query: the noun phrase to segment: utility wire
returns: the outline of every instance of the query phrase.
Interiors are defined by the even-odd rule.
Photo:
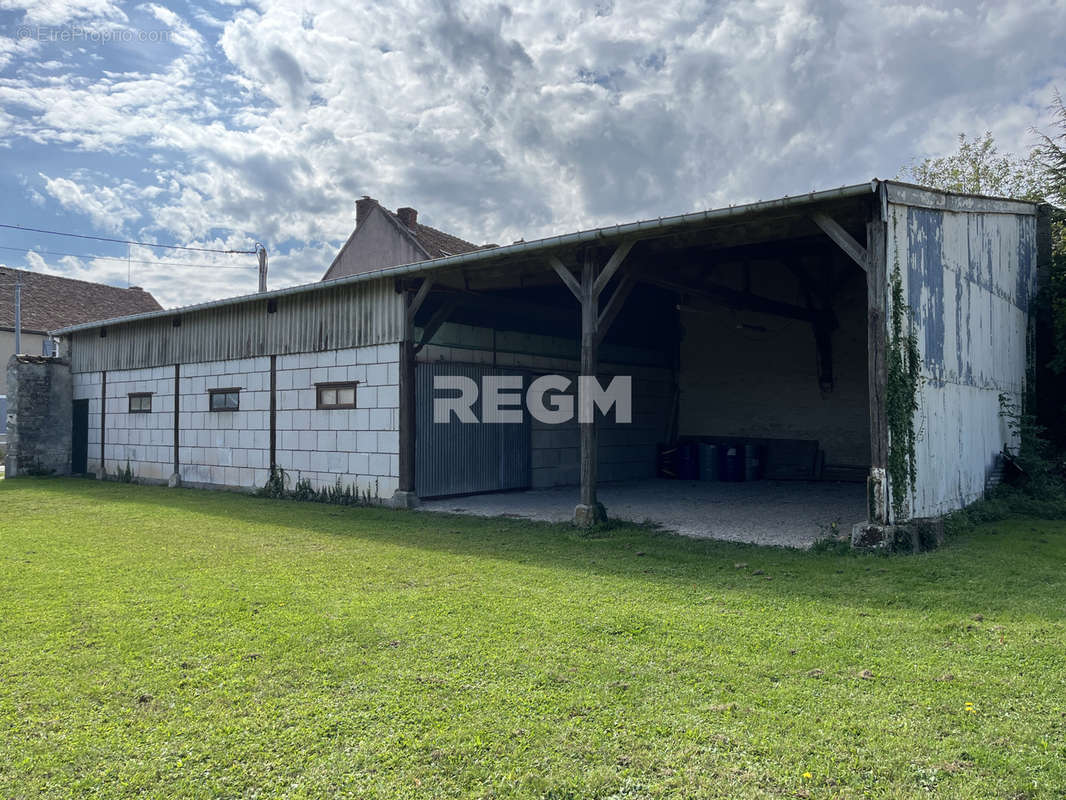
[[[151,243],[113,238],[79,234],[0,223],[0,228],[37,233],[129,245],[190,251],[229,254],[246,254],[253,255],[258,253],[258,249],[251,250],[221,249]]]
[[[199,264],[187,262],[163,261],[151,261],[85,254],[78,254],[29,248],[19,248],[8,246],[0,246],[0,250],[19,252],[32,252],[40,254],[67,257],[72,257],[85,259],[114,261],[124,263],[135,263],[156,266],[172,266],[211,269],[225,269],[254,270],[259,268],[244,266]]]

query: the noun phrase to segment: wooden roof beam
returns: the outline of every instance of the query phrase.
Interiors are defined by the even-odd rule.
[[[861,245],[833,218],[822,212],[817,212],[811,215],[811,219],[865,272],[868,268],[868,258],[866,249]]]

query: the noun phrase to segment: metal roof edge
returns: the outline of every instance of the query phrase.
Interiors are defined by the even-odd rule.
[[[958,212],[1010,213],[1017,214],[1036,215],[1039,203],[1023,200],[983,195],[951,192],[898,181],[882,181],[886,188],[888,202],[930,209]]]
[[[388,267],[334,279],[317,281],[262,293],[243,295],[186,306],[73,325],[52,331],[51,335],[63,335],[115,325],[176,316],[231,305],[286,296],[386,278],[431,272],[437,270],[497,260],[514,255],[527,255],[556,248],[571,247],[595,241],[609,241],[653,232],[660,233],[718,220],[815,203],[873,194],[881,182],[876,178],[868,182],[775,199],[682,214],[556,235],[494,248],[480,249],[452,256]]]

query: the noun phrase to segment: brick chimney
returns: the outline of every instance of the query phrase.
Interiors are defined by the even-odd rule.
[[[356,228],[360,227],[374,207],[377,206],[377,201],[369,196],[364,196],[356,201]]]
[[[409,207],[404,207],[402,208],[398,208],[396,213],[401,222],[409,229],[414,229],[417,221],[417,210]]]

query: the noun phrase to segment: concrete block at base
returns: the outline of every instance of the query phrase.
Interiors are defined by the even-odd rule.
[[[388,504],[395,508],[413,509],[419,507],[420,501],[416,493],[412,491],[400,490],[395,490]]]
[[[181,477],[179,473],[175,472],[169,478],[167,484],[168,488],[177,488],[181,487],[182,483]]]
[[[578,504],[575,509],[574,516],[574,524],[579,527],[587,528],[605,522],[607,518],[605,508],[601,502],[593,505]]]
[[[867,522],[861,522],[852,527],[851,542],[852,548],[870,550],[880,550],[891,549],[894,538],[894,527]]]
[[[887,551],[901,553],[918,553],[932,550],[942,545],[944,541],[944,527],[942,518],[918,518],[896,525],[883,525],[867,522],[858,523],[852,528],[851,543],[853,548],[876,551]]]

